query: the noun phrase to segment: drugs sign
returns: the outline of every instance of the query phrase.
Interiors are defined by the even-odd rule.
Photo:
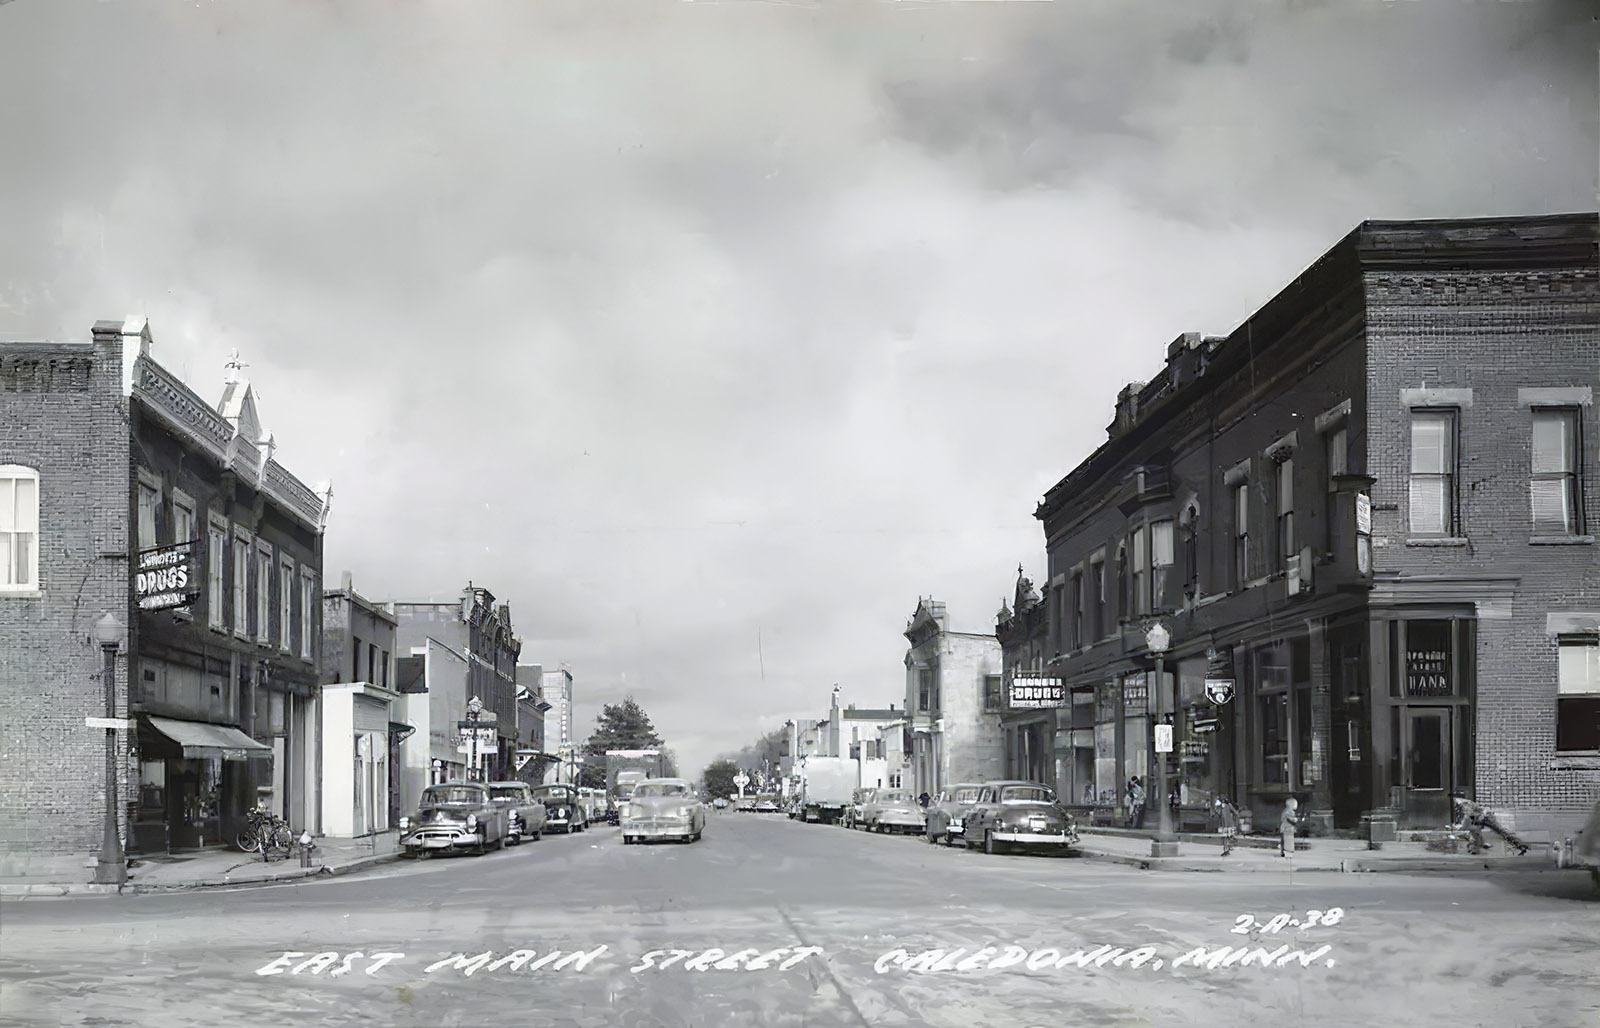
[[[1204,684],[1205,695],[1213,704],[1222,705],[1230,701],[1234,693],[1235,683],[1233,679],[1213,679],[1207,678]]]
[[[1009,705],[1014,708],[1053,708],[1066,706],[1066,693],[1063,681],[1059,678],[1038,677],[1017,673],[1010,684]]]
[[[195,579],[193,560],[193,542],[186,542],[140,551],[134,579],[135,594],[140,610],[155,611],[188,606],[195,598],[189,584]]]

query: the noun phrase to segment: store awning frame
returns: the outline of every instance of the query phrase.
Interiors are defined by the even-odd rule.
[[[233,727],[146,715],[145,719],[151,728],[180,747],[185,759],[219,759],[233,761],[252,759],[271,759],[274,750]]]

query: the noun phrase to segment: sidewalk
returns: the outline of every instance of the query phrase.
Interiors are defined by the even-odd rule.
[[[1533,844],[1525,856],[1508,855],[1504,845],[1497,845],[1487,855],[1451,854],[1430,850],[1424,842],[1396,841],[1381,843],[1381,849],[1369,849],[1366,840],[1341,838],[1298,839],[1296,854],[1291,858],[1279,857],[1276,836],[1241,837],[1233,851],[1224,858],[1219,836],[1189,833],[1180,836],[1179,857],[1157,858],[1150,856],[1153,831],[1080,827],[1081,850],[1086,858],[1117,863],[1149,870],[1200,872],[1432,872],[1468,872],[1488,870],[1556,871],[1548,844]]]
[[[347,874],[399,857],[398,831],[389,831],[358,839],[317,838],[309,867],[302,867],[298,850],[288,858],[264,862],[259,854],[248,854],[222,847],[170,855],[132,857],[127,883],[121,887],[91,884],[94,863],[91,858],[81,866],[69,861],[36,874],[0,877],[0,898],[33,898],[95,895],[142,894],[230,886],[265,884],[317,877]]]

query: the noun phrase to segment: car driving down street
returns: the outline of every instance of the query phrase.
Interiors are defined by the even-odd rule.
[[[426,856],[438,851],[469,850],[481,855],[489,847],[503,847],[506,836],[506,811],[492,802],[488,788],[482,783],[450,782],[425,788],[416,813],[400,819],[401,845],[412,857]]]
[[[629,844],[650,840],[668,839],[693,843],[700,839],[705,826],[705,809],[688,780],[664,779],[646,779],[638,784],[625,804],[620,818],[623,842]]]

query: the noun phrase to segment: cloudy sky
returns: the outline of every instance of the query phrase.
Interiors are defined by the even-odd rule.
[[[243,353],[282,461],[305,481],[335,483],[326,565],[378,599],[450,597],[470,579],[511,603],[527,660],[573,665],[585,735],[601,703],[634,694],[691,768],[796,714],[822,715],[833,683],[864,706],[903,699],[903,627],[921,595],[945,600],[957,629],[988,631],[1020,563],[1039,573],[1043,535],[1030,514],[1042,493],[1102,441],[1117,388],[1150,376],[1179,332],[1230,330],[1361,220],[1594,210],[1599,132],[1595,25],[1584,2],[1089,0],[1047,3],[461,0],[13,0],[0,6],[0,334],[82,341],[95,319],[149,316],[158,358],[214,400],[230,348]]]

